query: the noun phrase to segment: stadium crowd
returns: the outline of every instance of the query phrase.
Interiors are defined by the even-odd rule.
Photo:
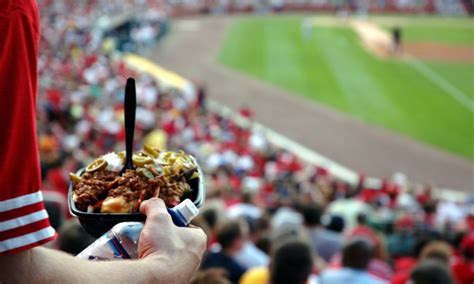
[[[467,13],[472,14],[472,8],[470,4],[462,0],[439,0],[435,1],[431,0],[356,0],[276,0],[260,1],[238,0],[222,0],[218,1],[208,0],[174,0],[167,3],[173,8],[169,10],[175,15],[217,14],[226,13],[249,13],[257,12],[261,13],[280,12],[306,12],[313,11],[317,12],[324,11],[353,12],[363,14],[368,12],[411,13],[436,13],[444,15],[464,15]]]
[[[410,279],[415,283],[474,283],[474,197],[460,203],[438,199],[427,185],[411,185],[403,174],[397,174],[385,181],[380,189],[366,188],[363,176],[356,187],[339,180],[324,168],[302,162],[295,154],[271,144],[264,135],[238,126],[232,119],[220,116],[206,108],[206,88],[198,87],[194,90],[168,89],[148,75],[129,70],[117,53],[107,46],[108,39],[96,35],[92,25],[104,12],[112,17],[131,11],[150,10],[149,1],[40,1],[42,24],[39,65],[38,131],[44,194],[53,225],[58,229],[60,237],[53,247],[76,254],[93,241],[67,212],[68,173],[75,171],[102,154],[123,149],[125,135],[123,123],[123,91],[126,78],[130,76],[137,78],[137,124],[135,134],[136,147],[141,147],[143,142],[163,149],[183,149],[196,157],[206,174],[207,200],[194,224],[203,228],[208,236],[208,251],[192,283],[407,283]],[[244,106],[239,113],[252,120],[252,107]],[[135,44],[140,38],[130,37],[131,44]]]

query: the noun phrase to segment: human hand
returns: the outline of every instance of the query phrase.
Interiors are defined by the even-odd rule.
[[[141,233],[138,245],[138,254],[139,258],[156,258],[161,259],[164,267],[159,267],[156,269],[165,274],[161,277],[168,277],[174,283],[183,283],[188,281],[199,265],[206,248],[207,237],[201,229],[196,227],[178,227],[174,225],[163,201],[157,198],[152,198],[143,202],[140,207],[140,212],[146,215],[147,217],[144,227]]]

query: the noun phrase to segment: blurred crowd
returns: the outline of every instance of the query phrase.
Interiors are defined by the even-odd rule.
[[[171,11],[176,15],[209,14],[234,13],[247,13],[293,12],[298,11],[303,12],[338,11],[345,10],[359,13],[372,12],[413,13],[436,13],[446,15],[464,15],[472,11],[472,7],[464,0],[261,0],[257,1],[247,0],[175,0],[166,2],[172,7]]]
[[[54,247],[76,255],[93,240],[67,212],[68,173],[77,171],[102,154],[124,149],[123,95],[126,78],[131,76],[137,79],[137,122],[135,134],[135,146],[140,149],[145,142],[161,149],[184,150],[195,156],[206,174],[207,200],[194,224],[203,228],[208,236],[209,244],[207,253],[192,283],[407,283],[411,279],[412,283],[474,283],[474,196],[462,203],[438,199],[428,185],[412,185],[403,174],[396,174],[377,189],[368,187],[362,175],[358,186],[352,186],[336,178],[325,168],[305,163],[294,154],[270,143],[264,135],[239,126],[230,118],[218,115],[206,107],[206,90],[204,85],[181,90],[167,87],[148,75],[129,70],[120,57],[107,43],[112,39],[94,33],[96,20],[105,14],[112,18],[131,11],[155,11],[158,16],[162,8],[141,0],[119,1],[45,1],[40,1],[42,34],[39,63],[38,131],[44,195],[51,219],[60,236]],[[252,121],[253,109],[243,104],[239,114]],[[141,37],[129,36],[130,45],[146,44]]]

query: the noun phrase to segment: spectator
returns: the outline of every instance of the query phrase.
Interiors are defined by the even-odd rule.
[[[305,284],[311,273],[313,262],[312,255],[310,251],[310,247],[305,243],[300,241],[296,241],[292,242],[288,242],[277,249],[273,258],[270,270],[270,283],[275,284]]]
[[[272,261],[269,269],[265,267],[259,268],[255,268],[247,272],[242,278],[239,284],[294,284],[313,283],[314,277],[310,279],[313,263],[313,258],[311,252],[311,247],[305,242],[298,240],[293,240],[285,243],[276,249],[272,257]]]
[[[341,249],[343,241],[343,236],[339,233],[334,232],[329,230],[325,228],[321,225],[321,214],[322,216],[321,208],[316,204],[312,204],[304,207],[302,211],[304,218],[304,224],[307,231],[312,241],[312,245],[314,250],[316,254],[320,256],[327,262]]]
[[[245,104],[242,104],[239,110],[240,115],[245,118],[250,119],[253,117],[253,114],[251,109],[249,105]]]
[[[200,214],[192,220],[191,224],[202,228],[206,234],[208,239],[208,245],[211,245],[216,242],[215,238],[215,234],[217,219],[217,214],[215,210],[211,209],[206,209],[208,210],[201,210]]]
[[[360,284],[377,284],[384,283],[368,273],[368,266],[374,254],[374,247],[368,240],[360,238],[354,238],[344,245],[342,256],[342,269],[329,269],[323,272],[320,277],[320,284],[343,284],[347,283]]]
[[[271,246],[271,242],[269,234],[267,234],[260,237],[260,238],[255,241],[255,244],[257,248],[258,248],[267,255],[271,254],[270,253]]]
[[[448,267],[443,263],[437,260],[432,259],[428,259],[423,261],[415,267],[411,274],[410,278],[413,284],[454,284],[454,281]]]
[[[445,264],[445,265],[449,265],[451,257],[453,254],[453,250],[452,248],[447,242],[443,241],[439,241],[435,240],[430,242],[424,246],[420,254],[420,258],[421,260],[428,259],[434,259]]]
[[[352,229],[357,223],[357,216],[361,214],[368,215],[371,211],[370,205],[358,199],[352,198],[340,198],[331,202],[327,208],[326,211],[328,214],[341,216],[344,220],[345,229],[348,230]]]
[[[239,252],[243,245],[244,241],[244,234],[242,230],[242,227],[239,221],[230,221],[222,225],[217,232],[217,241],[221,248],[215,251],[210,251],[204,258],[201,265],[201,270],[204,270],[208,268],[224,268],[227,272],[232,283],[237,283],[245,271],[246,269],[234,259],[235,255]]]
[[[455,258],[452,264],[452,270],[457,283],[468,284],[474,283],[474,232],[472,232],[467,234],[463,239],[460,246],[460,255]]]
[[[410,257],[413,253],[415,242],[416,241],[414,233],[414,222],[410,215],[403,215],[396,221],[395,228],[395,233],[389,236],[387,241],[388,247],[388,251],[391,257],[397,258],[402,257]]]
[[[204,84],[200,84],[197,95],[197,106],[199,109],[201,113],[205,113],[207,109],[206,110],[207,98],[207,94],[206,87]]]
[[[47,192],[45,192],[45,196],[44,205],[45,209],[48,213],[48,214],[50,221],[51,226],[56,230],[63,224],[64,220],[64,210],[63,205],[66,203],[61,203],[55,202],[51,200],[47,200],[46,195],[47,197]]]
[[[391,282],[394,284],[404,284],[409,280],[411,271],[416,264],[421,262],[427,259],[434,259],[446,265],[449,265],[451,254],[452,256],[452,249],[449,244],[443,241],[435,240],[432,239],[420,238],[415,246],[415,250],[414,255],[417,257],[416,262],[412,261],[406,261],[406,264],[402,267],[400,267],[396,274],[393,277]]]
[[[62,225],[58,232],[59,237],[57,241],[59,250],[69,253],[73,255],[77,255],[95,241],[95,238],[89,235],[80,224],[77,219],[72,219]]]
[[[211,268],[204,271],[198,271],[193,278],[190,283],[191,284],[228,284],[232,283],[228,280],[226,270],[218,268]]]
[[[241,202],[234,204],[228,208],[227,214],[229,218],[236,218],[245,216],[251,219],[256,220],[262,216],[262,210],[253,203],[253,197],[251,192],[246,191],[241,194]]]
[[[349,237],[354,237],[354,236],[366,238],[371,241],[374,244],[378,242],[378,237],[374,230],[367,225],[368,221],[368,216],[364,213],[358,213],[356,217],[357,223],[357,224],[348,234]]]
[[[336,215],[326,215],[322,217],[322,222],[329,231],[332,231],[337,233],[341,233],[343,232],[345,227],[345,223],[344,219],[340,216]]]
[[[254,220],[248,217],[244,219],[248,226],[249,231],[249,235],[247,240],[245,240],[244,244],[240,251],[236,254],[235,259],[247,269],[254,267],[266,266],[269,261],[268,255],[258,248],[254,243],[268,230],[269,226],[268,222],[264,218],[260,218],[256,220]]]

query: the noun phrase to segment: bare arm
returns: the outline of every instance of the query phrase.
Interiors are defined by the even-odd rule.
[[[9,256],[4,256],[0,258],[0,278],[2,283],[100,283],[147,283],[151,282],[158,283],[168,283],[169,273],[163,273],[168,265],[164,259],[149,257],[151,258],[133,261],[108,261],[98,262],[79,259],[62,252],[40,247]]]
[[[44,248],[36,248],[8,256],[0,256],[0,283],[139,283],[188,283],[199,264],[205,249],[206,237],[202,230],[197,228],[181,228],[174,226],[169,215],[166,211],[164,202],[155,198],[143,203],[141,207],[142,212],[147,214],[147,221],[140,237],[139,252],[141,259],[135,260],[107,261],[88,261],[76,258],[64,253]]]

